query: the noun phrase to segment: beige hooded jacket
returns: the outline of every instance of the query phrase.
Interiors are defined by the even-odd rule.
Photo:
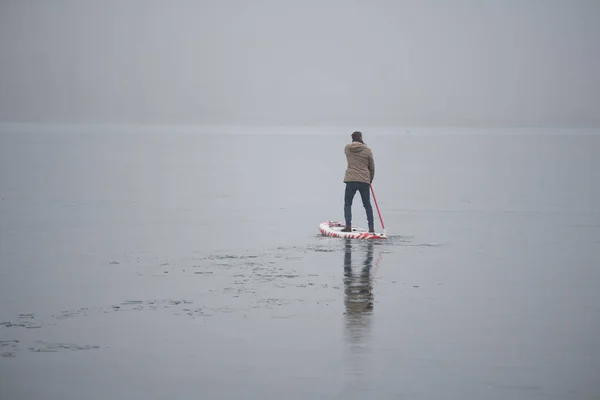
[[[375,166],[372,151],[365,144],[358,141],[353,141],[353,142],[345,146],[345,153],[347,160],[347,167],[344,179],[344,182],[363,182],[368,184],[372,183],[375,173]]]

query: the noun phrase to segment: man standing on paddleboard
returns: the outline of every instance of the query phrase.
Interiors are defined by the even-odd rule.
[[[352,215],[351,210],[354,197],[357,190],[360,193],[363,205],[365,209],[368,223],[369,232],[374,233],[374,223],[373,210],[370,201],[370,185],[374,178],[375,168],[373,155],[371,149],[366,146],[363,141],[361,132],[356,131],[351,134],[352,139],[352,143],[346,145],[344,149],[347,161],[347,168],[345,173],[344,182],[346,184],[344,202],[345,227],[341,232],[351,232],[351,227]]]

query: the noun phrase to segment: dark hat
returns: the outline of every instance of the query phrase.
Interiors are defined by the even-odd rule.
[[[357,141],[362,143],[363,142],[362,137],[362,133],[359,131],[354,131],[351,136],[353,140],[353,141]]]

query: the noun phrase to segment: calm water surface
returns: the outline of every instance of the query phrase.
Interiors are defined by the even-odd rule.
[[[385,242],[348,241],[318,236],[318,223],[327,219],[343,220],[343,151],[350,132],[333,135],[203,135],[181,134],[0,134],[0,399],[162,399],[166,398],[245,399],[600,399],[600,171],[600,135],[530,135],[499,131],[492,134],[374,135],[364,131],[365,141],[373,150],[377,167],[374,189],[390,239]],[[366,226],[366,219],[358,195],[353,207],[355,225]]]

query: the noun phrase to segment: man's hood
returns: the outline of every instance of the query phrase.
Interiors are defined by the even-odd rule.
[[[358,153],[363,151],[364,149],[365,151],[366,146],[365,144],[357,141],[355,141],[350,144],[349,144],[348,148],[350,152]]]

